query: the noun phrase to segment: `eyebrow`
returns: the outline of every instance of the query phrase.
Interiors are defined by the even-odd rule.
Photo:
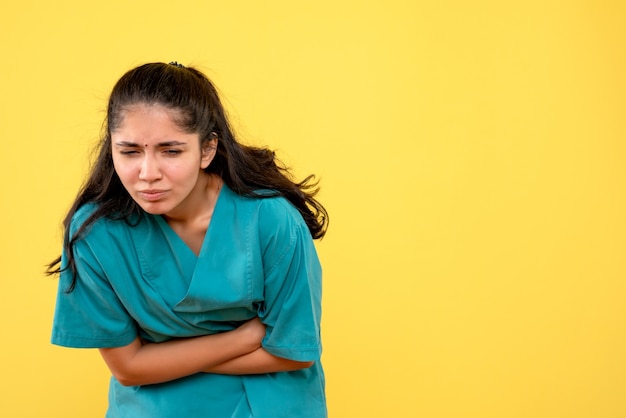
[[[186,145],[188,143],[174,140],[170,141],[167,141],[161,142],[156,145],[159,147],[166,147]],[[142,146],[141,145],[135,142],[129,141],[119,141],[115,143],[115,145],[121,147],[135,148],[139,148]]]

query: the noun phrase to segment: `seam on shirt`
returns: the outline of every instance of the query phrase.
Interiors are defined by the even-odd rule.
[[[296,239],[297,238],[295,233],[294,228],[290,228],[290,237],[289,244],[286,246],[285,251],[283,251],[275,263],[271,266],[270,267],[267,273],[267,276],[271,275],[276,268],[281,264],[283,260],[292,249],[295,245]]]
[[[302,218],[299,219],[293,215],[292,211],[295,209],[291,203],[284,198],[276,197],[277,198],[263,199],[260,201],[262,206],[266,201],[275,203],[277,205],[281,206],[284,211],[284,216],[288,216],[290,221],[288,226],[289,232],[289,242],[284,251],[280,255],[275,263],[268,267],[267,275],[269,275],[280,265],[282,261],[294,246],[297,239],[296,229],[301,227]],[[259,220],[259,230],[261,227],[262,219]],[[271,208],[266,207],[265,210],[270,210]],[[261,208],[261,213],[264,211]]]

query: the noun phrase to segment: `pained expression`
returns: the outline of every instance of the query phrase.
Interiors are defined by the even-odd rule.
[[[124,111],[122,121],[117,129],[111,133],[112,145],[112,156],[115,170],[123,185],[133,199],[147,212],[153,214],[168,214],[176,210],[185,210],[186,204],[201,192],[199,182],[204,174],[203,169],[209,165],[215,154],[216,140],[211,141],[201,150],[198,134],[185,132],[175,122],[171,115],[176,116],[176,111],[160,105],[137,104]]]

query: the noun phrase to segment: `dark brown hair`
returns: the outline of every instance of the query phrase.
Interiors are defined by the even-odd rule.
[[[177,111],[181,117],[175,120],[186,132],[199,134],[201,145],[216,135],[219,139],[216,156],[204,172],[218,174],[233,191],[241,195],[262,198],[282,196],[289,200],[299,211],[315,240],[324,237],[328,224],[328,212],[314,197],[319,190],[313,174],[298,182],[293,181],[288,170],[277,160],[272,150],[244,145],[237,142],[216,89],[209,79],[198,70],[175,63],[149,63],[130,70],[115,84],[109,99],[105,127],[97,158],[86,181],[66,216],[63,223],[65,229],[64,244],[66,258],[62,266],[60,256],[48,265],[47,274],[54,274],[69,268],[74,278],[68,292],[74,288],[76,269],[72,246],[89,226],[102,217],[125,220],[130,223],[144,212],[126,191],[116,173],[112,161],[111,133],[119,127],[126,109],[134,104],[158,104]],[[77,210],[87,203],[96,203],[96,209],[71,237],[69,231],[70,223]]]

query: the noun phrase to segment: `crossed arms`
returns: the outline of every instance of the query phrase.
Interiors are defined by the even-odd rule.
[[[268,373],[297,370],[310,367],[314,362],[302,362],[274,356],[261,347],[261,341],[265,335],[265,327],[257,317],[228,332],[191,338],[173,340],[161,343],[143,343],[138,337],[128,345],[121,347],[99,349],[104,360],[114,376],[122,385],[131,386],[161,383],[201,372],[236,375]]]

